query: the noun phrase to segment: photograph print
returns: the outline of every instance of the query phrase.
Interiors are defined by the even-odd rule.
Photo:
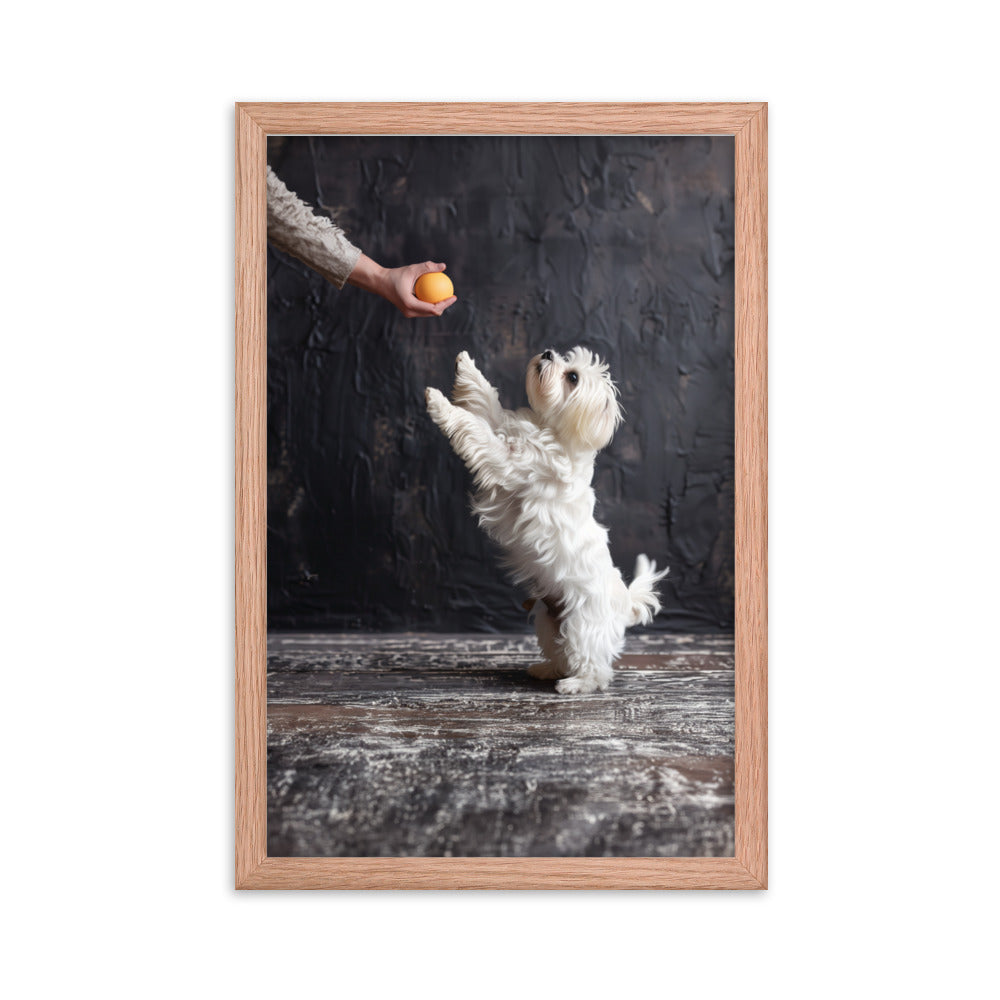
[[[384,135],[377,136],[271,135],[267,145],[267,854],[276,857],[732,857],[734,853],[734,136]]]

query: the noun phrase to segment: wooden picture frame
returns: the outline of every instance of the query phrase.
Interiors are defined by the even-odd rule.
[[[767,883],[767,105],[762,103],[671,104],[411,104],[240,103],[236,105],[236,558],[236,716],[236,887],[243,889],[477,888],[763,889]],[[735,856],[731,858],[372,858],[314,858],[266,856],[266,139],[269,134],[394,134],[566,134],[733,135],[735,139],[735,451],[736,471],[735,538]]]

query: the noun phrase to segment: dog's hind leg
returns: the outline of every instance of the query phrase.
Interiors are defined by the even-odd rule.
[[[534,605],[536,635],[542,654],[542,660],[528,667],[528,672],[531,676],[545,680],[552,680],[565,677],[568,669],[561,645],[558,641],[558,623],[549,613],[544,603],[538,602]]]
[[[605,690],[610,684],[613,674],[613,663],[624,647],[624,628],[611,616],[607,615],[604,608],[590,609],[585,605],[569,614],[562,626],[563,647],[567,668],[565,676],[556,683],[556,691],[562,694],[587,693]]]

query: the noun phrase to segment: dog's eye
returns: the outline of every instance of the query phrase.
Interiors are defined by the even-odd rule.
[[[567,378],[571,384],[571,385],[575,386],[579,380],[579,375],[575,372],[572,371],[567,373]]]

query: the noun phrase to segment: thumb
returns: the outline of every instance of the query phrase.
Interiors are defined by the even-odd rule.
[[[422,269],[421,273],[440,272],[446,270],[446,264],[427,261],[421,265]]]

